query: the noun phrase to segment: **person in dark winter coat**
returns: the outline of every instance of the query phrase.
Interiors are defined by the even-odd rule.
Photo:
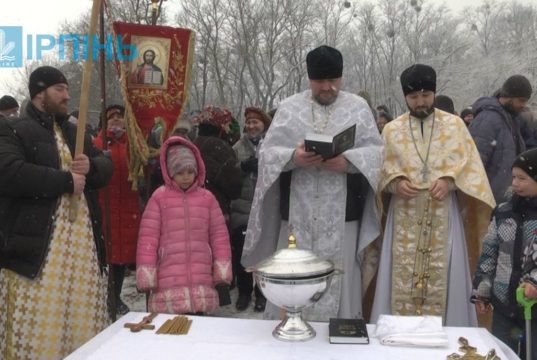
[[[231,219],[230,223],[234,270],[239,296],[235,305],[237,310],[242,311],[247,309],[251,300],[251,295],[254,288],[252,274],[246,271],[240,262],[241,258],[248,221],[253,199],[258,173],[258,164],[257,151],[270,124],[271,119],[265,112],[258,108],[254,107],[249,107],[245,109],[245,124],[244,133],[240,140],[233,146],[238,158],[242,172],[242,189],[240,198],[231,202]],[[266,300],[256,284],[255,291],[256,298],[254,310],[258,312],[264,311]]]
[[[381,104],[376,107],[376,111],[379,113],[383,112],[389,114],[391,117],[391,112],[387,106],[388,105]],[[393,119],[393,116],[392,117]]]
[[[109,201],[109,216],[104,216],[104,224],[109,218],[110,222],[110,238],[106,242],[111,244],[110,252],[107,257],[107,262],[112,265],[111,270],[113,271],[116,312],[122,315],[130,311],[128,307],[122,300],[120,296],[127,265],[134,265],[136,261],[136,254],[138,231],[141,215],[138,193],[132,190],[132,185],[129,181],[128,160],[128,144],[124,116],[124,107],[120,105],[112,105],[107,107],[104,115],[106,119],[106,131],[104,127],[93,142],[99,149],[104,149],[104,143],[106,138],[108,152],[114,164],[114,173],[108,187]],[[105,192],[101,190],[100,195],[101,209],[106,207]]]
[[[392,116],[388,113],[383,112],[379,112],[376,120],[379,131],[381,134],[385,125],[393,120]]]
[[[454,104],[452,99],[449,96],[445,95],[436,95],[435,98],[434,103],[434,107],[449,113],[452,114],[457,115],[454,108]]]
[[[483,241],[483,248],[474,280],[471,301],[475,303],[478,313],[485,314],[491,310],[493,304],[493,314],[492,333],[517,352],[519,337],[525,326],[522,308],[517,304],[515,291],[520,286],[525,287],[525,296],[529,298],[537,298],[537,222],[537,148],[525,152],[518,156],[514,162],[512,169],[512,182],[513,194],[503,203],[496,207],[486,236]],[[534,306],[531,326],[532,337],[531,342],[537,345],[537,312]],[[537,351],[532,354],[532,360],[537,360]],[[519,355],[525,359],[524,353]]]
[[[112,175],[113,162],[92,144],[89,136],[84,137],[84,154],[74,155],[77,127],[68,121],[67,108],[69,96],[67,79],[58,69],[44,65],[33,71],[29,78],[30,102],[21,118],[0,119],[0,315],[0,359],[38,359],[47,353],[47,358],[63,358],[104,329],[110,323],[106,307],[106,279],[103,270],[105,264],[101,220],[96,189],[106,186]]]
[[[196,117],[195,122],[199,124],[198,133],[198,137],[194,140],[194,144],[199,148],[207,171],[205,183],[206,188],[214,194],[219,203],[227,223],[229,223],[230,209],[231,200],[239,198],[241,191],[241,172],[236,155],[232,148],[226,141],[221,139],[229,132],[232,120],[231,114],[228,109],[208,106]]]
[[[472,107],[475,117],[470,124],[469,129],[478,149],[490,183],[496,202],[501,204],[505,199],[505,193],[511,182],[511,166],[516,156],[525,150],[525,145],[520,132],[519,126],[515,118],[526,105],[532,93],[532,88],[528,79],[521,75],[513,75],[506,80],[496,97],[483,97],[477,100]]]
[[[472,109],[471,107],[467,107],[462,110],[460,116],[467,126],[469,126],[471,122],[474,118],[474,114]]]
[[[532,111],[529,107],[525,107],[518,115],[516,120],[520,127],[520,132],[523,140],[525,144],[526,149],[530,149],[537,148],[537,139],[536,135],[537,129]]]
[[[19,105],[15,98],[9,95],[5,95],[0,98],[0,118],[4,117],[17,116],[19,112]]]

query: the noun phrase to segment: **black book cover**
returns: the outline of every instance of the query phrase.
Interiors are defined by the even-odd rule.
[[[315,152],[322,155],[323,159],[329,159],[338,155],[354,146],[356,128],[356,124],[353,125],[345,129],[333,136],[321,134],[307,134],[304,142],[306,151]]]
[[[369,344],[369,339],[366,324],[363,319],[352,319],[334,318],[330,318],[329,323],[329,342],[335,344]]]

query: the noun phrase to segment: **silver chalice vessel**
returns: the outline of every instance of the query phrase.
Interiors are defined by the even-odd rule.
[[[314,329],[302,318],[301,313],[304,308],[311,305],[320,300],[329,288],[333,275],[340,273],[331,261],[318,258],[314,253],[308,250],[301,250],[296,247],[296,238],[290,234],[288,248],[279,250],[273,255],[250,269],[253,273],[255,280],[265,297],[274,304],[286,310],[286,316],[276,327],[272,333],[276,339],[286,341],[305,341],[313,338],[316,334]]]

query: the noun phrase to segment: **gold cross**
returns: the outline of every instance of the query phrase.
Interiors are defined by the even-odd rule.
[[[495,349],[491,349],[485,356],[478,354],[476,348],[470,345],[467,339],[463,337],[459,337],[458,342],[460,346],[458,350],[464,353],[462,356],[456,353],[447,356],[447,360],[459,360],[457,359],[466,360],[501,360],[496,354]]]

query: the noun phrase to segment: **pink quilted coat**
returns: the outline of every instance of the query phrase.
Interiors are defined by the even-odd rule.
[[[230,283],[232,277],[230,241],[225,221],[216,198],[207,190],[203,188],[205,177],[205,167],[198,149],[189,140],[175,136],[168,139],[161,148],[160,163],[165,184],[155,191],[148,202],[142,217],[137,248],[137,261],[136,279],[138,289],[142,291],[150,290],[150,294],[148,307],[151,312],[171,313],[210,312],[215,310],[219,303],[218,295],[214,287],[218,283]],[[167,148],[178,144],[188,146],[194,154],[197,161],[198,175],[193,185],[185,191],[178,186],[168,174],[166,163]]]

